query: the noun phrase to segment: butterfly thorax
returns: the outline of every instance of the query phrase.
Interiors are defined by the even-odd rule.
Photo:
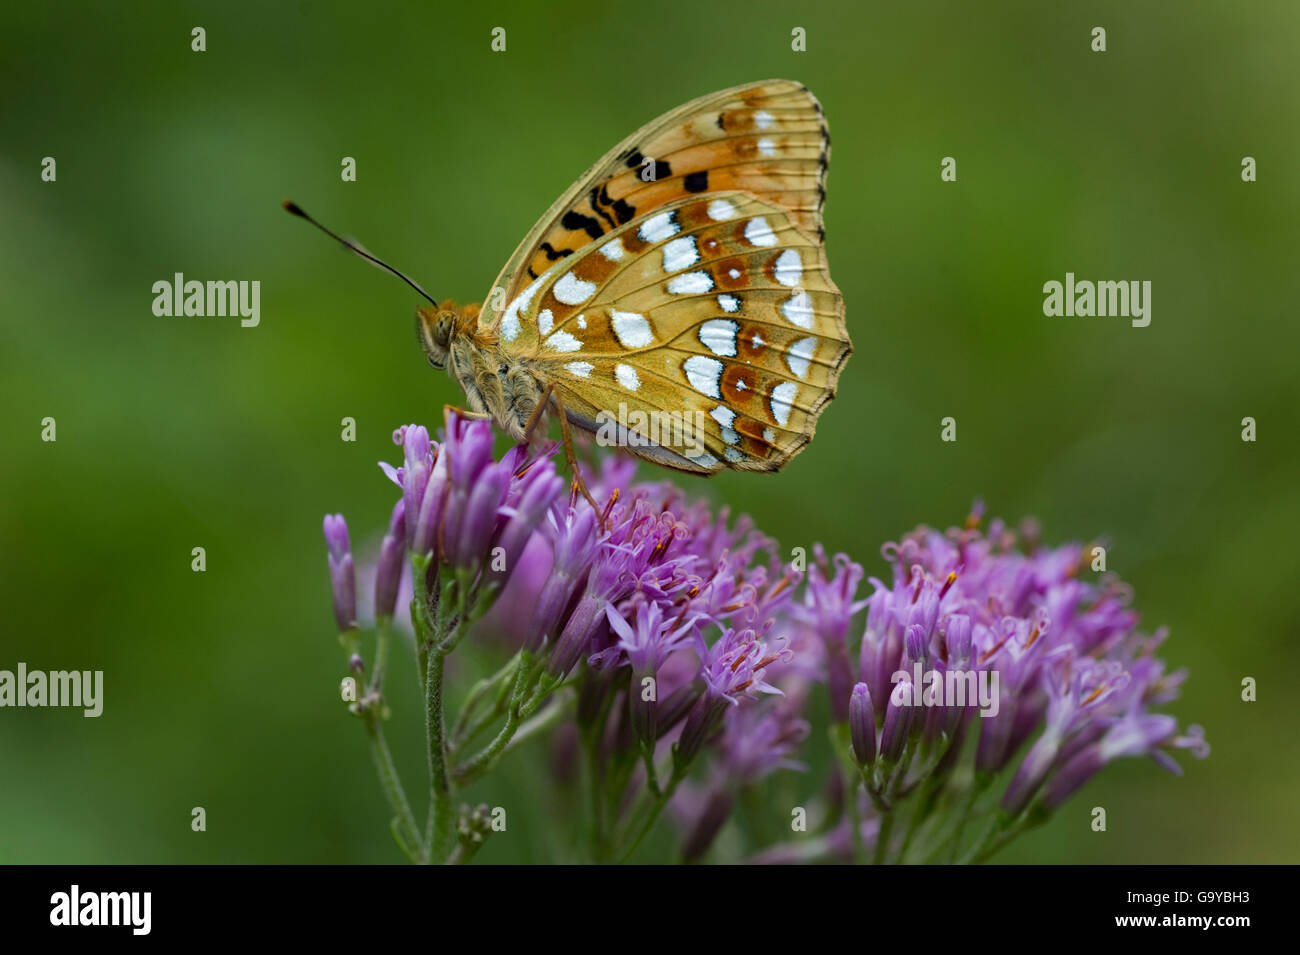
[[[454,303],[445,302],[438,308],[421,307],[417,311],[417,334],[431,365],[436,368],[445,368],[463,390],[471,410],[491,415],[498,425],[516,441],[524,441],[526,426],[541,397],[543,389],[536,376],[523,362],[502,354],[496,336],[479,330],[478,319],[481,308],[477,303],[458,307]]]

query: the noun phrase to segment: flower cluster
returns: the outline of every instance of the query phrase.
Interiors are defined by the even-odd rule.
[[[395,432],[404,462],[381,466],[401,492],[375,562],[376,668],[361,713],[367,717],[399,844],[417,862],[468,858],[484,837],[452,800],[524,739],[563,722],[575,727],[586,762],[591,858],[610,861],[631,856],[668,806],[683,830],[682,858],[699,858],[734,814],[741,797],[778,770],[804,770],[798,751],[810,735],[808,701],[824,691],[840,743],[815,831],[795,849],[775,847],[764,858],[809,859],[872,851],[877,862],[959,856],[966,819],[996,778],[1010,776],[998,799],[1000,824],[964,848],[967,857],[983,858],[1023,828],[1040,821],[1111,760],[1145,753],[1176,769],[1169,750],[1206,751],[1199,727],[1180,733],[1173,717],[1152,710],[1175,697],[1183,673],[1167,673],[1154,652],[1164,635],[1143,636],[1122,583],[1090,574],[1082,545],[1045,549],[994,521],[985,534],[978,516],[945,534],[923,527],[882,551],[893,571],[890,584],[870,578],[871,594],[860,594],[865,570],[844,555],[783,562],[775,541],[665,483],[636,483],[631,463],[608,458],[587,480],[600,511],[565,486],[552,461],[555,449],[519,446],[494,459],[491,425],[449,412],[440,442],[414,424]],[[428,831],[419,832],[381,740],[383,641],[408,563],[414,580],[411,613],[426,704],[433,800]],[[514,655],[502,668],[468,688],[455,721],[444,723],[443,662],[469,633],[472,643]],[[353,561],[344,519],[331,515],[325,525],[337,625],[354,634],[357,616]],[[974,773],[954,772],[968,756]]]

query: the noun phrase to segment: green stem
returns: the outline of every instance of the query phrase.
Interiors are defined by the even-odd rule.
[[[467,785],[492,768],[504,753],[519,727],[519,716],[517,708],[512,706],[506,714],[506,721],[492,742],[471,758],[454,769],[452,774],[459,785]]]
[[[634,854],[649,833],[664,808],[673,795],[683,776],[675,773],[668,785],[653,801],[646,816],[635,837],[621,857],[620,861],[625,862]]]
[[[972,780],[966,800],[958,815],[957,827],[952,837],[952,844],[948,862],[952,864],[956,863],[967,823],[973,813],[975,804],[985,788],[988,784],[988,780],[977,774],[976,778]]]
[[[374,664],[369,685],[369,693],[378,694],[382,691],[382,686],[387,664],[387,660],[391,617],[380,617],[377,622],[376,630]]]
[[[914,839],[926,821],[934,807],[934,801],[929,799],[914,800],[914,809],[910,814],[907,827],[899,852],[897,861],[903,864]]]
[[[491,743],[469,760],[453,769],[452,774],[459,785],[468,784],[493,768],[504,755],[555,723],[573,700],[572,696],[558,702],[536,717],[531,716],[542,703],[542,699],[528,699],[529,694],[541,673],[540,664],[533,664],[529,654],[524,654],[517,670],[516,679],[506,711],[506,722]]]
[[[522,723],[504,752],[509,754],[535,736],[544,732],[559,722],[562,717],[566,715],[576,701],[576,695],[566,693],[563,697],[555,701],[543,711]]]
[[[861,831],[861,813],[858,806],[857,791],[860,783],[866,787],[869,793],[871,788],[865,774],[870,771],[859,766],[852,749],[850,732],[847,722],[830,726],[829,735],[833,750],[838,758],[845,781],[844,808],[848,816],[851,829],[851,841],[854,863],[861,862],[865,853]],[[873,803],[878,803],[876,795],[872,794]]]
[[[688,774],[692,760],[683,762],[680,757],[680,751],[675,745],[673,749],[672,773],[667,785],[655,796],[636,835],[622,856],[620,861],[627,861],[642,843],[654,825],[662,811],[674,795],[679,784]],[[632,823],[629,828],[636,824]]]
[[[879,826],[877,832],[872,861],[872,865],[880,865],[884,863],[887,849],[890,840],[895,814],[892,810],[881,814]]]
[[[492,676],[479,680],[471,689],[451,730],[449,739],[453,745],[463,742],[471,737],[465,735],[470,725],[470,720],[478,706],[501,681],[508,678],[514,668],[518,666],[522,650]]]
[[[845,796],[846,802],[846,807],[851,827],[853,860],[855,864],[860,863],[865,855],[865,848],[863,844],[861,829],[861,815],[858,804],[857,791],[859,784],[864,782],[859,770],[848,777]]]
[[[1009,818],[1001,812],[999,821],[994,824],[984,838],[968,855],[964,862],[971,864],[981,864],[989,859],[1021,834],[1042,824],[1051,815],[1039,804],[1035,804],[1015,818]]]
[[[421,842],[412,811],[399,778],[379,720],[379,714],[373,710],[368,710],[365,719],[373,759],[380,782],[397,822],[396,830],[401,836],[400,844],[405,852],[412,860]]]
[[[445,656],[436,649],[431,649],[428,655],[425,685],[426,713],[426,731],[431,792],[431,830],[428,836],[426,857],[432,862],[443,863],[447,858],[451,848],[450,840],[454,829],[454,812],[446,764],[445,733],[442,699],[442,685],[444,672]]]

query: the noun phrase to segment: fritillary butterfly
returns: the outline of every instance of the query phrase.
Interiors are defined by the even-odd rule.
[[[559,415],[571,457],[568,424],[597,433],[606,422],[619,421],[621,445],[656,464],[705,475],[724,469],[777,471],[810,440],[851,350],[841,295],[828,274],[822,218],[830,141],[821,105],[803,84],[774,80],[736,87],[696,99],[654,120],[612,149],[556,201],[519,246],[499,276],[486,305],[420,307],[417,313],[420,339],[433,367],[448,369],[463,389],[471,410],[489,416],[516,440],[527,440],[553,410]],[[665,418],[704,423],[701,430],[651,426]]]

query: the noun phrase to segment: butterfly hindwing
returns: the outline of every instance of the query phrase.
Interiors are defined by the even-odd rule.
[[[613,426],[620,444],[661,464],[692,471],[777,470],[811,438],[819,411],[833,395],[838,374],[850,350],[840,294],[830,279],[821,242],[799,229],[795,213],[746,192],[723,192],[679,197],[610,231],[546,270],[512,301],[499,326],[499,348],[553,385],[572,419],[592,430]]]

